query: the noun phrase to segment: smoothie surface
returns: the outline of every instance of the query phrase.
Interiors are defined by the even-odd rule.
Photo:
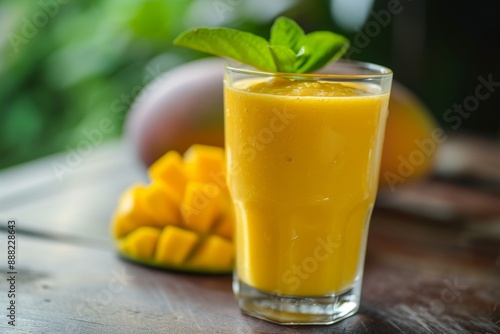
[[[276,95],[322,97],[351,97],[372,95],[377,92],[376,89],[368,86],[361,86],[353,84],[343,83],[343,84],[325,81],[301,80],[293,80],[277,77],[267,79],[257,79],[238,82],[234,88],[248,92],[255,93]]]

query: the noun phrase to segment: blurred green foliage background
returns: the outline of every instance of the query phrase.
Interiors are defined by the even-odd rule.
[[[181,31],[194,26],[221,25],[251,31],[266,37],[273,19],[279,15],[286,15],[298,21],[306,31],[325,29],[343,32],[360,46],[360,53],[352,53],[351,58],[379,63],[393,68],[398,79],[420,95],[441,123],[444,111],[474,92],[478,76],[490,73],[500,82],[498,42],[499,31],[493,2],[443,2],[398,0],[403,11],[390,17],[386,27],[374,17],[397,0],[361,0],[158,0],[44,0],[36,1],[0,0],[0,169],[52,153],[66,150],[81,140],[83,130],[95,128],[105,115],[113,120],[113,129],[106,139],[120,135],[124,118],[134,98],[146,84],[160,74],[180,64],[206,55],[172,46],[172,41]],[[462,130],[497,137],[500,122],[498,94],[481,104],[480,112],[467,119]],[[368,44],[362,41],[362,34],[369,21],[378,22],[382,29],[368,39]]]

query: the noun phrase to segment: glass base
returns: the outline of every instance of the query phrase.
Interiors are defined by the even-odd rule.
[[[288,296],[264,292],[249,286],[238,279],[233,279],[233,289],[242,312],[251,316],[279,324],[286,325],[327,325],[332,324],[356,313],[359,308],[360,300],[360,282],[358,281],[355,286],[341,293],[323,296]]]

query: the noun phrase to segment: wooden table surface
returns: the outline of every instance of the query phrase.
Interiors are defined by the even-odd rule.
[[[144,171],[123,142],[113,142],[97,147],[80,161],[68,159],[67,152],[0,172],[0,333],[181,333],[474,333],[500,333],[500,192],[474,189],[452,186],[440,179],[392,193],[381,194],[381,203],[375,210],[370,229],[360,311],[356,315],[331,326],[280,326],[246,316],[241,314],[232,295],[230,276],[196,276],[156,270],[125,261],[114,252],[109,234],[110,217],[118,196],[130,184],[145,179]],[[7,261],[7,220],[16,220],[16,229],[15,328],[8,324],[10,277]],[[467,204],[452,206],[458,193],[462,190],[485,205],[491,202],[488,216],[461,213]],[[54,168],[68,162],[72,165],[62,174],[56,172]],[[444,196],[429,201],[435,194],[454,193],[454,198]],[[440,207],[431,209],[426,200]]]

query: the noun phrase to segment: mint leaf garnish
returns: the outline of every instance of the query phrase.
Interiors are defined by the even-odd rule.
[[[229,58],[265,71],[274,72],[301,73],[312,72],[341,57],[348,50],[349,42],[344,36],[327,31],[319,31],[306,34],[296,22],[286,17],[278,17],[271,28],[271,34],[269,43],[263,38],[250,33],[228,28],[196,28],[183,33],[174,41],[175,45],[183,46],[215,55]]]
[[[280,72],[295,73],[295,64],[297,60],[297,55],[289,48],[285,46],[281,45],[270,45],[269,47],[274,58],[277,67],[277,71]]]
[[[190,48],[215,55],[229,58],[262,70],[273,72],[277,70],[272,54],[268,47],[269,43],[263,38],[254,34],[233,29],[225,28],[196,28],[183,33],[174,40],[174,44]]]
[[[332,61],[339,59],[349,48],[349,41],[343,36],[327,31],[317,31],[306,35],[303,41],[303,52],[300,57],[298,65],[297,63],[296,73],[301,73],[312,72],[322,67]]]
[[[286,46],[292,50],[295,54],[299,53],[302,46],[302,42],[305,34],[301,27],[294,21],[288,18],[284,17],[278,17],[273,24],[271,28],[270,43],[271,45],[275,45]]]

